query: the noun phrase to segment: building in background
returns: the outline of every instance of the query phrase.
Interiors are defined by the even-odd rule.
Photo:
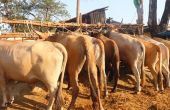
[[[108,5],[107,7],[105,7],[91,11],[85,14],[81,15],[81,21],[79,22],[83,23],[90,24],[95,24],[99,23],[104,24],[106,23],[106,13],[104,12],[108,9]],[[73,19],[70,19],[64,22],[76,22],[76,18],[71,18]]]

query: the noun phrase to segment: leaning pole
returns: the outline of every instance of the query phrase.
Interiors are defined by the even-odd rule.
[[[77,0],[77,7],[76,11],[77,19],[77,24],[81,23],[80,22],[80,0]]]

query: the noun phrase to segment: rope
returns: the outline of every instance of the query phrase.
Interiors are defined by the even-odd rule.
[[[42,26],[42,19],[41,21],[41,28]]]
[[[26,37],[25,25],[24,26],[24,37]],[[24,19],[24,25],[25,23],[26,25],[26,21]]]
[[[68,29],[64,26],[64,23],[62,23],[63,33],[64,31],[64,29],[68,31],[66,32],[72,32],[72,31]]]
[[[34,37],[31,32],[30,28],[29,27],[28,21],[26,21],[27,23],[27,27],[31,37]],[[31,21],[29,21],[30,23],[31,25]]]

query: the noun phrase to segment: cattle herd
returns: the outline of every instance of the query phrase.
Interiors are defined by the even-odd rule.
[[[153,77],[155,90],[158,91],[163,91],[165,87],[170,87],[169,62],[170,41],[158,38],[153,39],[149,37],[141,35],[137,37],[117,32],[113,29],[109,29],[93,34],[85,34],[74,32],[57,32],[50,35],[46,33],[42,33],[34,30],[36,34],[40,35],[41,40],[29,42],[25,41],[16,41],[0,40],[0,88],[2,92],[2,96],[3,100],[1,107],[6,107],[14,102],[14,97],[8,83],[9,80],[13,80],[26,82],[30,83],[34,82],[38,80],[42,82],[48,88],[49,92],[49,102],[46,110],[52,110],[54,102],[57,110],[63,109],[63,104],[62,89],[63,81],[65,76],[70,77],[67,79],[68,83],[68,89],[72,89],[72,98],[68,109],[72,109],[75,105],[76,100],[78,96],[79,90],[78,77],[81,71],[86,71],[82,73],[87,75],[87,79],[89,83],[91,93],[92,105],[95,110],[104,110],[101,100],[102,94],[105,98],[108,94],[107,85],[108,80],[109,81],[113,82],[112,92],[116,92],[117,84],[119,79],[119,75],[120,61],[125,62],[130,69],[134,75],[136,80],[136,94],[140,93],[142,88],[141,87],[145,85],[145,72],[144,67],[148,67]],[[163,80],[167,81],[164,86]]]

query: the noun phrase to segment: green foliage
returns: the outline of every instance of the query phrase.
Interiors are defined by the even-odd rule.
[[[0,14],[4,17],[5,17],[9,19],[30,19],[34,20],[51,21],[58,21],[62,18],[69,17],[69,14],[67,10],[66,9],[66,5],[60,1],[56,0],[1,0],[0,3]]]
[[[69,16],[69,14],[67,10],[66,9],[66,5],[60,1],[56,0],[0,0],[0,16],[4,17],[8,19],[13,19],[32,20],[49,21],[60,21],[61,19],[68,18]],[[19,32],[23,32],[26,31],[28,32],[28,26],[20,25],[15,25],[15,30]],[[41,27],[40,30],[48,30],[48,28]],[[7,29],[12,29],[13,25],[10,25],[10,28]]]
[[[61,17],[65,17],[66,15],[68,18],[69,13],[68,15],[68,11],[65,10],[66,5],[59,1],[49,0],[35,0],[36,4],[36,8],[39,10],[36,12],[36,19],[39,19],[47,21],[53,21],[57,19],[58,20],[62,19],[61,18]]]

